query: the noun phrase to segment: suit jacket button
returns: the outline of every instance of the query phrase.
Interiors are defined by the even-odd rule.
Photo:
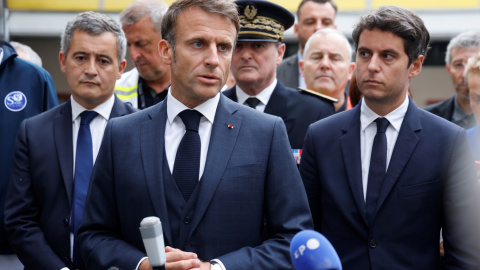
[[[68,218],[64,218],[63,223],[64,225],[68,225],[69,223],[69,219]]]
[[[377,242],[376,241],[372,239],[371,241],[370,239],[369,245],[371,248],[375,248],[377,246]]]
[[[190,217],[186,217],[184,220],[184,224],[188,225],[191,221],[191,218]]]

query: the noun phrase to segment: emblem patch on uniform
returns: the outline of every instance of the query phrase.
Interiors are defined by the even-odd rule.
[[[22,110],[26,107],[27,103],[27,99],[25,95],[21,92],[19,91],[15,91],[8,94],[7,94],[4,100],[4,103],[7,109],[11,110],[9,111],[17,112]]]

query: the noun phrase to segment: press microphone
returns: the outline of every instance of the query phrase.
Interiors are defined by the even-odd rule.
[[[153,268],[153,270],[165,270],[165,263],[166,261],[165,248],[162,227],[159,217],[150,216],[143,219],[140,224],[140,231],[142,238],[146,251],[150,264]]]
[[[335,250],[329,241],[321,234],[312,230],[304,230],[297,233],[292,239],[290,247],[290,253],[293,264],[297,270],[342,270],[341,262]]]

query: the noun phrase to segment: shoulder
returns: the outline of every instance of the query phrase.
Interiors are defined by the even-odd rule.
[[[338,100],[337,99],[308,89],[304,88],[298,87],[299,90],[298,91],[299,93],[305,96],[311,96],[315,98],[326,102],[332,104],[338,102]]]
[[[423,109],[429,112],[436,114],[439,112],[449,109],[450,107],[454,105],[453,101],[454,103],[455,96],[453,96],[444,101],[429,105],[424,107]]]

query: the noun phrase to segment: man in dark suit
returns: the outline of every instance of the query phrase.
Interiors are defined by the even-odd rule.
[[[166,244],[166,269],[290,269],[289,246],[291,239],[296,232],[313,226],[303,185],[290,151],[284,124],[280,118],[261,113],[233,102],[219,93],[228,76],[232,53],[239,26],[236,6],[228,0],[186,0],[173,2],[162,21],[162,38],[159,48],[163,61],[171,66],[172,84],[166,99],[161,103],[129,116],[111,120],[108,124],[94,170],[79,237],[83,258],[88,269],[107,269],[113,265],[121,269],[151,269],[138,227],[142,219],[148,216],[158,216],[161,220]]]
[[[22,121],[15,145],[15,152],[5,210],[5,226],[10,242],[26,269],[64,269],[83,268],[81,262],[77,260],[72,262],[74,239],[76,235],[73,224],[73,208],[82,202],[79,184],[84,180],[88,186],[89,174],[80,163],[84,160],[79,154],[89,150],[90,167],[94,166],[92,158],[96,156],[107,121],[111,118],[128,114],[134,111],[133,107],[125,104],[113,95],[115,82],[120,77],[125,67],[126,41],[124,34],[119,25],[114,20],[103,14],[87,12],[80,14],[68,23],[62,37],[59,57],[61,69],[66,75],[72,96],[67,102],[35,117]],[[87,128],[91,134],[91,149],[79,143],[81,137],[80,132],[82,123],[89,112],[93,119]],[[82,180],[77,173],[86,173]]]
[[[226,96],[235,101],[272,115],[279,116],[284,120],[292,149],[298,150],[302,148],[303,142],[308,127],[311,123],[334,114],[333,102],[327,98],[323,98],[311,93],[285,87],[276,79],[276,66],[281,62],[286,46],[281,42],[283,38],[283,32],[276,29],[288,29],[293,24],[294,18],[290,12],[282,7],[267,1],[236,1],[239,8],[241,26],[237,43],[233,53],[231,69],[237,84],[232,88],[223,92]],[[255,17],[248,17],[248,11],[254,9],[257,17],[270,18],[279,25],[270,32],[265,32],[261,26],[265,23],[261,20],[255,20]]]
[[[352,33],[356,49],[357,84],[364,97],[359,106],[313,124],[307,132],[300,171],[304,182],[316,229],[325,235],[332,243],[339,255],[344,269],[439,269],[440,260],[439,247],[439,232],[443,228],[446,269],[479,269],[479,223],[477,186],[474,165],[464,129],[418,108],[408,96],[409,81],[420,73],[429,42],[429,34],[421,19],[411,11],[399,7],[383,6],[362,17]]]
[[[302,0],[297,10],[297,15],[298,21],[294,26],[294,34],[298,41],[298,51],[294,54],[284,59],[281,64],[277,68],[277,79],[287,87],[295,88],[299,87],[303,88],[307,88],[304,77],[302,77],[298,61],[303,60],[304,49],[307,41],[318,29],[329,28],[336,29],[335,19],[337,11],[337,6],[335,2],[331,0]]]
[[[470,31],[459,34],[448,43],[445,59],[445,65],[446,69],[451,76],[453,85],[455,89],[455,95],[442,102],[426,106],[424,109],[464,128],[469,129],[475,125],[475,119],[470,105],[469,90],[464,76],[466,63],[469,58],[474,57],[480,52],[480,31]]]

